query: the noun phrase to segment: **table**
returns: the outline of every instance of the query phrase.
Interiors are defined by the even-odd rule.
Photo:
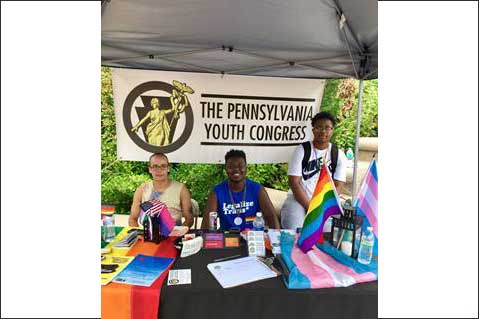
[[[102,303],[101,306],[101,317],[105,319],[120,319],[124,318],[135,319],[145,319],[156,318],[158,315],[158,307],[160,298],[161,284],[168,273],[164,272],[150,287],[145,287],[121,284],[112,282],[101,288]],[[177,251],[173,244],[174,238],[171,237],[157,244],[150,242],[145,242],[141,236],[132,248],[114,248],[112,254],[134,256],[141,254],[160,257],[177,257]],[[127,227],[119,230],[124,234],[130,229]]]
[[[218,258],[236,255],[247,256],[246,246],[238,248],[231,248],[202,250],[195,255],[184,258],[178,258],[171,269],[191,269],[192,285],[167,286],[167,279],[163,282],[159,307],[159,318],[165,319],[176,318],[192,318],[196,319],[207,318],[239,319],[274,318],[328,318],[377,318],[378,297],[377,292],[377,281],[358,284],[345,288],[310,289],[290,290],[285,287],[281,277],[272,278],[232,288],[223,289],[205,266]]]

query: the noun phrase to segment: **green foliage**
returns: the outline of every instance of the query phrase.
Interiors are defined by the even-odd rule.
[[[102,202],[115,205],[115,212],[122,214],[129,214],[131,206],[133,195],[138,186],[150,179],[150,176],[145,174],[141,175],[136,175],[131,173],[129,174],[117,174],[113,175],[106,181],[102,183]]]
[[[361,136],[368,137],[378,137],[378,80],[372,80],[370,81],[365,81],[364,83],[363,102],[362,106],[361,123]]]
[[[116,137],[116,128],[113,103],[113,95],[110,69],[102,67],[101,74],[101,135],[101,175],[102,203],[115,205],[118,213],[129,214],[133,195],[137,187],[150,178],[147,168],[147,163],[131,161],[118,161],[116,151],[117,144]],[[336,126],[332,140],[344,150],[350,147],[354,150],[354,145],[357,105],[357,90],[349,83],[345,83],[341,80],[327,80],[321,107],[321,111],[328,111],[341,120]],[[212,190],[213,186],[225,179],[224,165],[212,164],[183,164],[173,163],[170,172],[171,178],[184,183],[190,191],[193,198],[198,201],[201,213],[205,209],[207,197]],[[287,169],[287,164],[248,164],[248,178],[260,182],[263,186],[283,190],[288,190]],[[361,136],[377,136],[377,115],[378,111],[377,98],[377,80],[364,82],[363,108],[361,127]],[[345,111],[345,105],[354,100],[354,107]]]
[[[212,191],[212,187],[226,178],[223,167],[223,165],[213,164],[186,164],[180,163],[178,164],[173,164],[170,173],[170,177],[174,180],[184,183],[190,192],[193,199],[197,200],[201,212],[203,212],[206,206],[207,198],[208,194]]]
[[[117,213],[129,213],[134,192],[139,185],[148,178],[148,173],[145,163],[141,162],[127,161],[121,161],[117,160],[116,149],[116,128],[114,111],[112,86],[110,69],[102,67],[101,74],[101,148],[101,175],[102,203],[107,204],[115,205]]]
[[[343,80],[328,80],[325,89],[321,106],[321,111],[327,111],[333,114],[339,121],[336,126],[332,137],[332,141],[345,151],[350,148],[354,151],[355,145],[356,117],[357,117],[358,89],[354,93],[354,107],[343,114],[342,111],[344,104],[349,102],[348,98],[344,98],[339,97],[341,84]],[[365,137],[377,137],[378,133],[378,103],[377,98],[378,80],[364,81],[363,99],[361,121],[360,136]],[[358,87],[360,81],[354,80]]]
[[[337,93],[340,83],[341,85],[341,80],[327,80],[323,94],[323,96],[320,108],[321,111],[326,111],[337,117],[339,116],[339,112],[342,104],[341,100],[337,97]]]
[[[287,163],[281,163],[279,164],[248,164],[248,172],[247,174],[249,178],[258,182],[265,187],[268,187],[281,190],[288,190],[289,186],[287,176]]]
[[[227,178],[223,164],[180,164],[173,164],[170,173],[170,177],[185,184],[191,193],[193,198],[198,202],[201,212],[203,212],[206,206],[207,198],[214,186]],[[248,169],[247,176],[251,179],[256,181],[267,187],[284,190],[288,190],[287,171],[287,164],[249,164]]]

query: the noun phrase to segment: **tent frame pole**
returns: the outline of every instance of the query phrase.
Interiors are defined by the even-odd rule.
[[[354,160],[353,176],[352,185],[352,190],[351,194],[353,204],[355,201],[357,196],[356,191],[357,168],[357,163],[359,151],[360,124],[361,124],[362,103],[363,89],[363,79],[360,79],[359,85],[358,108],[357,112],[356,129],[355,145]]]
[[[345,77],[349,77],[349,75],[342,73],[330,70],[323,67],[319,67],[313,66],[307,64],[301,63],[296,63],[295,65],[310,69],[319,70],[331,73],[332,74],[334,74],[338,76]]]
[[[206,48],[194,50],[185,51],[181,52],[169,53],[165,54],[159,53],[144,54],[122,58],[103,61],[106,63],[115,63],[143,58],[160,59],[178,57],[180,57],[192,54],[198,53],[202,53],[212,51],[220,50],[222,48],[215,47],[213,48]],[[107,45],[105,45],[113,48],[122,49],[122,48]]]

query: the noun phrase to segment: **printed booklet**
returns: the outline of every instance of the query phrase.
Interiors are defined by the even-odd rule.
[[[175,258],[156,257],[138,254],[132,262],[117,275],[113,280],[113,282],[127,284],[150,287],[160,275],[168,269],[170,265],[174,262]]]

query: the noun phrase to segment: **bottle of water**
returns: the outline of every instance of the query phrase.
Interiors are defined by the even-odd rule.
[[[352,150],[350,149],[352,148],[349,148],[346,153],[346,156],[348,160],[352,160],[354,158],[354,154]]]
[[[257,212],[256,215],[256,216],[253,222],[253,230],[256,231],[263,231],[264,229],[265,223],[261,212]]]
[[[112,242],[116,235],[115,232],[114,216],[112,215],[104,215],[103,222],[103,240],[106,242]]]
[[[360,245],[361,239],[360,229],[356,229],[355,236],[354,249],[353,253],[353,257],[356,258],[358,257]]]
[[[357,261],[363,264],[369,264],[371,261],[373,252],[374,242],[374,235],[372,231],[372,227],[369,226],[362,236]]]

